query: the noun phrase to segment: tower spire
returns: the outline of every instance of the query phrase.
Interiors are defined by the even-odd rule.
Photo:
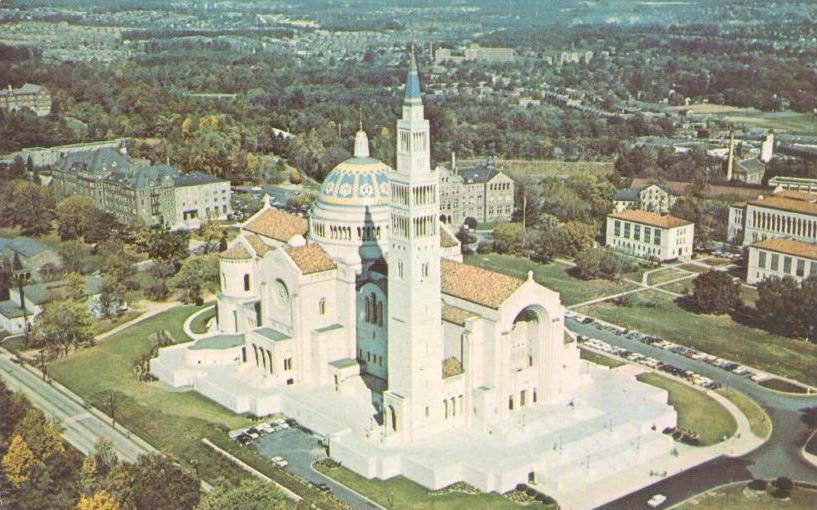
[[[405,102],[414,101],[420,101],[421,97],[420,86],[414,48],[414,44],[412,42],[410,53],[410,59],[405,92]]]

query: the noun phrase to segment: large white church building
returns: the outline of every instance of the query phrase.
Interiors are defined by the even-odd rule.
[[[440,222],[439,177],[431,165],[429,121],[425,119],[416,64],[412,55],[401,116],[397,123],[397,168],[370,157],[366,134],[360,129],[355,138],[354,157],[338,165],[327,176],[307,220],[266,206],[243,225],[239,237],[220,257],[221,286],[217,306],[218,330],[194,342],[164,348],[151,363],[152,374],[174,387],[189,387],[234,411],[262,416],[281,412],[329,438],[329,455],[365,477],[388,478],[402,474],[434,490],[463,480],[485,491],[508,491],[520,483],[536,483],[554,495],[577,490],[617,473],[624,466],[637,466],[669,453],[674,444],[661,430],[675,425],[676,415],[663,390],[638,383],[633,377],[582,362],[574,338],[565,331],[559,294],[528,278],[515,278],[462,263],[458,239]]]

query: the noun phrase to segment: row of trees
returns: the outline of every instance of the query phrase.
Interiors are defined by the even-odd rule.
[[[783,278],[770,277],[757,284],[758,297],[751,314],[759,325],[772,332],[785,336],[808,339],[813,342],[817,342],[817,277],[811,276],[798,284],[794,278],[787,276]],[[741,299],[741,284],[733,277],[726,272],[713,270],[698,276],[694,281],[692,300],[696,309],[701,313],[718,314],[727,314],[741,311],[746,308]]]
[[[76,510],[148,510],[163,509],[192,510],[283,510],[288,507],[286,498],[276,487],[257,479],[244,479],[237,486],[221,479],[210,494],[201,496],[199,480],[180,466],[172,457],[159,454],[143,455],[134,463],[120,462],[111,441],[100,439],[92,453],[83,459],[73,448],[64,445],[58,424],[49,420],[42,411],[32,406],[22,394],[12,392],[0,381],[0,448],[2,452],[0,486],[4,505],[21,510],[71,509]]]

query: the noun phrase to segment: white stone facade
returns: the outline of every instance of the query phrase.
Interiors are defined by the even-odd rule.
[[[772,277],[782,278],[788,276],[800,282],[807,278],[817,275],[817,245],[785,239],[771,239],[758,242],[748,247],[747,284],[754,285],[767,278]]]
[[[792,239],[810,243],[817,243],[817,196],[802,192],[790,191],[781,191],[771,196],[759,198],[744,204],[735,204],[730,207],[729,222],[729,238],[731,242],[745,246],[764,240],[780,238]]]
[[[664,216],[644,211],[636,211],[629,210],[608,215],[606,229],[606,246],[627,254],[646,259],[654,259],[662,261],[675,260],[686,260],[691,258],[693,251],[694,223],[670,216]]]
[[[434,490],[464,480],[484,491],[507,491],[532,480],[553,492],[575,490],[614,474],[608,468],[624,457],[635,465],[671,452],[673,439],[659,432],[677,421],[665,391],[638,383],[630,376],[590,367],[580,360],[575,339],[566,333],[559,294],[528,278],[519,279],[461,263],[460,245],[440,219],[439,172],[430,168],[430,131],[423,110],[416,67],[412,61],[401,118],[397,124],[397,169],[369,157],[365,133],[356,135],[355,155],[329,173],[308,219],[279,212],[267,205],[243,225],[238,239],[220,255],[221,290],[218,296],[218,332],[191,343],[163,348],[151,363],[151,373],[174,387],[190,387],[236,412],[260,415],[282,412],[328,438],[330,456],[364,477],[386,479],[400,474]],[[598,465],[590,470],[580,463],[591,456]]]

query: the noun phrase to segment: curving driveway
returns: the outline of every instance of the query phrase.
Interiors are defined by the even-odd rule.
[[[773,430],[770,438],[764,445],[740,459],[720,458],[688,471],[667,479],[602,507],[606,510],[644,507],[645,502],[652,494],[663,493],[669,497],[667,506],[724,483],[753,478],[774,478],[782,476],[817,484],[817,469],[803,458],[801,450],[812,431],[801,420],[801,408],[817,406],[817,396],[796,396],[773,391],[759,385],[746,376],[740,376],[697,360],[626,338],[613,332],[596,328],[595,323],[583,324],[573,319],[566,319],[566,326],[573,332],[602,340],[609,343],[703,375],[744,393],[760,404],[772,419]]]

